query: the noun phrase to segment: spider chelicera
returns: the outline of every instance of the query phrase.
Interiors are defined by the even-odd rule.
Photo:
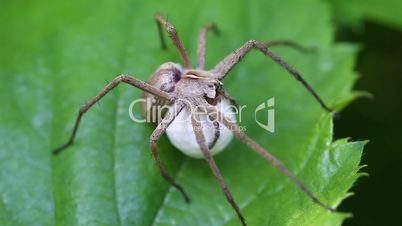
[[[132,85],[144,91],[143,98],[152,100],[152,106],[143,106],[143,113],[147,114],[158,106],[169,106],[169,109],[158,123],[150,138],[150,147],[152,154],[163,177],[182,194],[186,202],[190,201],[189,197],[181,186],[175,182],[166,170],[160,158],[157,148],[157,141],[166,132],[172,143],[183,152],[191,157],[204,158],[208,163],[222,190],[228,201],[236,212],[242,224],[247,224],[233,196],[225,183],[222,175],[212,156],[224,149],[233,135],[243,142],[280,170],[316,203],[331,212],[336,210],[322,202],[273,155],[245,134],[236,123],[235,119],[229,116],[227,111],[220,111],[218,106],[226,106],[236,101],[226,93],[221,82],[235,65],[237,65],[250,50],[254,49],[258,50],[277,63],[304,85],[326,111],[332,112],[313,89],[300,74],[287,63],[271,51],[269,47],[274,46],[285,45],[302,50],[305,50],[295,43],[285,40],[277,40],[263,43],[255,40],[249,40],[239,48],[227,56],[211,70],[204,70],[207,34],[210,29],[218,33],[217,27],[213,24],[209,24],[200,29],[197,54],[197,65],[195,69],[191,68],[189,58],[175,28],[157,13],[155,17],[163,49],[167,47],[163,37],[163,28],[165,28],[181,56],[183,66],[170,62],[162,64],[154,73],[146,83],[128,75],[120,75],[114,79],[94,97],[80,108],[75,123],[70,139],[63,145],[53,150],[53,154],[58,154],[73,143],[79,124],[84,113],[110,91],[122,82]],[[173,130],[178,127],[190,128],[192,131],[178,130]]]

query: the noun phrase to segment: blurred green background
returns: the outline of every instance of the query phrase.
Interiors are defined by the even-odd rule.
[[[206,2],[165,1],[149,3],[144,1],[118,1],[122,4],[72,1],[67,2],[47,1],[38,2],[2,0],[0,7],[1,41],[1,135],[0,168],[1,184],[0,225],[18,225],[33,219],[40,219],[30,225],[52,225],[54,218],[41,215],[44,210],[63,209],[64,213],[56,212],[58,224],[103,225],[89,217],[96,216],[107,222],[130,225],[142,225],[153,219],[153,207],[159,205],[167,197],[169,205],[163,209],[167,220],[172,210],[180,210],[177,216],[189,216],[185,205],[179,200],[178,204],[171,200],[180,198],[160,178],[148,153],[147,138],[152,129],[124,124],[124,120],[109,123],[105,120],[118,116],[125,117],[127,102],[122,101],[140,93],[123,88],[101,103],[87,119],[79,136],[88,138],[76,148],[58,160],[50,157],[48,150],[67,136],[76,108],[116,74],[124,71],[140,74],[143,80],[158,63],[168,59],[179,60],[172,48],[164,53],[160,51],[151,14],[157,10],[173,18],[185,42],[194,44],[187,49],[193,50],[198,28],[212,19],[224,30],[221,39],[210,37],[207,63],[211,64],[249,38],[291,38],[307,46],[315,45],[321,47],[318,56],[305,56],[288,49],[277,49],[279,53],[298,67],[327,99],[340,101],[332,103],[339,108],[346,105],[351,97],[349,87],[353,81],[350,65],[356,56],[356,64],[352,66],[359,76],[354,89],[372,93],[372,98],[361,97],[348,105],[334,121],[335,138],[351,137],[353,141],[371,140],[364,149],[362,163],[369,165],[361,171],[369,174],[358,179],[351,191],[356,194],[344,200],[338,210],[354,214],[343,225],[402,225],[399,213],[402,200],[402,171],[400,166],[402,141],[402,97],[402,2],[398,0],[315,0]],[[276,153],[293,169],[300,170],[298,159],[303,159],[303,145],[309,144],[300,132],[311,127],[311,132],[321,129],[331,135],[331,124],[327,117],[320,121],[321,110],[289,76],[277,76],[269,79],[256,77],[248,78],[249,74],[286,74],[271,64],[261,66],[262,56],[251,56],[227,83],[229,90],[238,91],[248,81],[253,88],[246,96],[235,94],[241,101],[256,104],[267,96],[259,93],[257,88],[268,89],[276,97],[287,97],[292,101],[277,108],[295,123],[284,127],[290,133],[282,132],[268,138],[254,127],[249,131],[258,141],[275,150],[288,149],[290,153]],[[334,215],[328,222],[322,219],[329,216],[286,183],[285,178],[256,158],[240,154],[239,142],[233,142],[229,147],[234,155],[226,152],[216,158],[239,201],[246,200],[254,190],[243,190],[241,181],[252,184],[253,188],[261,185],[259,178],[270,177],[268,189],[258,197],[257,204],[245,211],[251,222],[268,225],[288,225],[292,222],[309,222],[316,217],[314,225],[321,220],[331,225],[338,225],[346,215]],[[230,225],[239,225],[203,163],[184,158],[163,139],[160,146],[166,161],[184,164],[180,167],[170,163],[168,168],[189,186],[196,200],[192,207],[193,211],[208,207],[212,209],[207,216],[190,216],[202,221],[211,217]],[[121,183],[116,192],[125,198],[115,201],[123,211],[117,214],[124,217],[117,223],[114,214],[106,214],[117,209],[109,196],[117,196],[102,186],[112,186],[109,179],[112,166]],[[299,175],[307,180],[326,171],[310,164],[310,168]],[[325,59],[340,67],[323,73],[319,67]],[[335,197],[321,195],[337,205],[343,197],[342,191]],[[268,174],[249,176],[255,169],[269,169]],[[303,115],[292,114],[293,108],[309,108]],[[333,44],[333,32],[336,43],[355,43],[359,48],[358,54],[354,45]],[[324,190],[320,182],[311,181],[317,191]],[[98,149],[113,148],[115,154],[108,152],[99,154]],[[287,188],[282,196],[273,197],[282,186]],[[305,207],[306,213],[292,208],[293,202],[298,207]],[[106,195],[103,199],[90,197],[92,193]],[[264,213],[267,201],[274,212]],[[141,199],[144,206],[135,205],[134,199]],[[48,190],[53,184],[58,190],[53,194]],[[139,188],[145,195],[134,193],[132,188]],[[212,184],[199,191],[198,184]],[[209,200],[203,203],[194,193]],[[88,182],[74,187],[76,181]],[[102,184],[94,189],[86,185]],[[175,224],[173,220],[158,225]],[[143,42],[130,42],[132,37]],[[144,164],[137,168],[131,167],[137,163]],[[51,114],[58,115],[58,119],[51,119]],[[96,174],[97,178],[83,177]],[[15,200],[22,201],[24,209]],[[62,99],[57,106],[51,104]],[[42,111],[49,107],[53,112]],[[116,140],[108,140],[112,136],[116,136]],[[229,163],[236,164],[235,170]],[[140,134],[133,137],[126,134]],[[145,181],[141,186],[135,183]]]
[[[343,25],[338,28],[337,40],[360,43],[362,48],[359,54],[356,69],[361,76],[356,85],[356,89],[365,90],[373,94],[373,98],[368,99],[364,98],[357,100],[343,111],[339,119],[335,120],[335,135],[341,137],[350,136],[354,139],[369,139],[370,141],[365,148],[362,163],[369,166],[363,170],[368,172],[369,176],[360,178],[352,190],[356,194],[349,198],[342,204],[341,208],[354,213],[353,219],[345,221],[345,225],[402,225],[402,220],[399,216],[402,199],[402,170],[401,166],[402,156],[401,148],[402,144],[402,119],[401,115],[402,109],[402,28],[396,20],[402,18],[401,16],[390,21],[377,19],[375,17],[367,17],[359,22],[358,27]],[[402,6],[394,5],[394,9],[402,10]],[[388,16],[396,15],[390,10]],[[383,5],[389,5],[384,1]]]
[[[400,165],[402,158],[402,119],[401,115],[402,107],[402,1],[378,1],[374,0],[364,1],[353,0],[351,1],[331,1],[333,7],[334,17],[337,24],[337,40],[358,43],[362,46],[357,59],[356,70],[361,74],[355,88],[361,90],[366,90],[374,96],[368,99],[364,98],[359,99],[345,109],[338,120],[335,120],[335,135],[341,137],[350,136],[354,139],[370,139],[364,153],[361,163],[369,165],[365,170],[370,176],[360,178],[352,190],[356,194],[349,198],[341,205],[342,209],[353,212],[353,218],[345,221],[344,225],[402,225],[402,220],[399,216],[402,199],[402,169]]]

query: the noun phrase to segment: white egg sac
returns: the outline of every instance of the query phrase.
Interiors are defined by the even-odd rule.
[[[195,158],[202,158],[204,157],[196,140],[191,120],[191,112],[185,107],[177,116],[167,129],[166,133],[171,143],[177,148],[181,151],[188,156]],[[201,114],[200,118],[207,147],[214,144],[209,152],[213,155],[217,154],[224,150],[231,140],[233,136],[232,131],[225,127],[223,124],[219,123],[219,138],[214,142],[216,136],[216,132],[217,128],[214,124],[209,118],[206,114]],[[225,116],[233,122],[236,122],[236,115],[234,114],[233,107],[228,100],[223,100],[215,106],[218,110],[225,114]]]

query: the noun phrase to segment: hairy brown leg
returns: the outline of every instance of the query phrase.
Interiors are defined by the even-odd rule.
[[[260,51],[264,54],[269,57],[285,69],[304,85],[307,90],[311,93],[324,109],[329,112],[333,112],[324,102],[314,90],[300,74],[286,62],[278,56],[271,51],[267,46],[267,45],[259,41],[253,40],[249,40],[242,46],[230,54],[217,64],[211,72],[215,74],[219,80],[223,80],[230,70],[241,61],[246,54],[252,49],[256,49]]]
[[[170,100],[171,98],[169,94],[154,87],[142,81],[132,77],[128,75],[120,75],[114,79],[107,85],[94,97],[89,101],[80,107],[71,136],[67,142],[59,147],[52,150],[53,154],[57,154],[72,144],[73,144],[81,119],[84,113],[88,110],[97,102],[103,97],[110,91],[117,86],[122,82],[127,83],[141,89],[142,90],[147,92],[165,99]]]
[[[191,116],[193,129],[195,134],[198,145],[199,145],[202,152],[212,171],[229,203],[230,203],[232,207],[236,212],[242,224],[242,225],[246,225],[245,219],[244,218],[238,206],[224,180],[217,165],[216,164],[205,142],[205,138],[203,133],[202,126],[200,122],[200,118],[198,112],[193,112],[192,117]]]
[[[173,43],[178,50],[183,61],[183,67],[186,68],[190,68],[190,63],[188,55],[180,39],[176,30],[173,26],[173,25],[166,21],[160,14],[156,14],[155,17],[158,27],[158,28],[160,39],[162,43],[162,48],[166,48],[166,43],[165,45],[161,27],[162,26],[165,28],[173,42]]]
[[[157,142],[160,138],[165,132],[168,127],[173,121],[183,108],[184,106],[183,104],[175,103],[175,106],[173,114],[169,111],[153,132],[150,138],[150,146],[152,154],[157,164],[161,174],[166,181],[168,182],[180,192],[187,203],[191,202],[189,197],[181,186],[175,182],[173,178],[169,175],[160,158],[159,153],[157,147]]]
[[[222,94],[225,98],[229,100],[231,104],[237,108],[239,107],[239,105],[236,99],[229,94],[229,93],[224,90],[223,90]]]
[[[208,24],[205,26],[201,28],[199,35],[198,43],[197,56],[197,67],[195,68],[202,70],[204,69],[205,64],[206,46],[207,34],[209,30],[213,30],[216,35],[219,35],[219,31],[216,25],[212,23],[213,24]]]
[[[315,50],[312,48],[308,48],[301,45],[295,42],[288,40],[271,40],[269,41],[264,43],[268,48],[272,47],[281,46],[285,46],[290,47],[296,49],[301,52],[309,52]]]
[[[236,137],[267,160],[273,164],[273,165],[284,173],[304,192],[316,203],[326,209],[332,212],[336,210],[327,205],[322,202],[302,183],[294,174],[289,171],[287,167],[267,150],[262,147],[257,143],[246,135],[237,125],[237,124],[230,121],[226,116],[213,106],[205,106],[210,116],[221,123],[233,132]]]
[[[215,130],[214,134],[214,138],[210,144],[208,144],[208,148],[211,149],[214,147],[220,136],[220,125],[217,121],[213,121],[214,130]]]
[[[163,33],[163,29],[162,24],[156,19],[156,15],[155,17],[156,23],[157,24],[158,34],[160,41],[161,47],[163,50],[167,49],[167,47],[165,39]]]

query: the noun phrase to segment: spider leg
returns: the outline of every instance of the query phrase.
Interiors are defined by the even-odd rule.
[[[132,77],[128,75],[120,75],[114,79],[100,91],[97,95],[80,107],[71,136],[67,142],[59,147],[52,150],[53,154],[57,154],[66,148],[73,144],[81,119],[85,112],[90,109],[90,108],[110,91],[117,86],[122,82],[127,83],[147,92],[165,99],[170,100],[171,98],[169,94],[154,87],[142,81]]]
[[[278,56],[271,51],[267,46],[267,45],[259,41],[253,40],[249,40],[242,46],[232,53],[230,54],[217,64],[211,72],[216,75],[218,80],[223,80],[230,70],[236,65],[244,58],[246,54],[250,52],[251,49],[256,49],[260,51],[265,55],[269,57],[285,69],[294,76],[294,78],[301,82],[305,87],[315,98],[326,111],[333,112],[324,102],[314,90],[300,74],[286,62]]]
[[[199,33],[198,45],[197,54],[197,69],[203,70],[205,65],[206,45],[207,38],[207,34],[209,30],[213,30],[216,35],[219,35],[219,31],[216,25],[212,23],[210,24],[208,24],[201,28],[200,32]]]
[[[232,207],[236,212],[242,224],[242,225],[246,225],[245,219],[244,218],[240,210],[229,189],[225,183],[224,179],[220,171],[213,158],[207,145],[206,146],[205,138],[203,133],[202,126],[200,122],[200,118],[198,112],[194,112],[191,117],[193,129],[196,137],[197,142],[204,156],[220,186],[229,203],[230,203]]]
[[[229,100],[231,104],[237,108],[239,108],[239,105],[236,99],[227,92],[225,91],[227,90],[223,90],[222,94],[225,98]]]
[[[157,24],[162,47],[163,49],[167,47],[166,46],[163,36],[162,31],[162,26],[165,28],[173,42],[173,43],[178,50],[183,61],[183,67],[186,68],[190,68],[190,63],[188,55],[180,39],[176,30],[173,26],[173,25],[168,22],[158,13],[155,16],[155,17]]]
[[[174,107],[175,107],[173,114],[169,111],[153,132],[150,138],[150,146],[152,154],[164,179],[177,189],[182,195],[187,203],[191,202],[189,197],[181,186],[175,182],[173,178],[169,175],[160,158],[159,153],[157,147],[157,143],[159,139],[165,132],[168,127],[173,121],[179,113],[180,113],[184,106],[184,104],[181,104],[175,103]]]
[[[156,19],[156,15],[155,17],[156,23],[158,31],[158,35],[159,37],[162,50],[166,50],[167,48],[166,42],[163,34],[163,29],[162,24]]]
[[[214,138],[210,144],[208,144],[208,148],[211,149],[214,147],[220,136],[220,125],[217,121],[213,121],[213,125],[215,130],[214,134]]]
[[[264,43],[268,48],[278,46],[285,46],[293,48],[301,52],[306,52],[304,53],[310,52],[314,50],[313,48],[308,48],[301,45],[297,43],[290,40],[271,40]]]
[[[268,151],[261,146],[249,137],[238,127],[236,123],[231,122],[224,114],[214,107],[210,106],[206,106],[207,111],[216,121],[216,119],[226,127],[232,131],[237,138],[263,157],[270,162],[277,168],[287,175],[288,178],[293,182],[304,192],[316,203],[331,212],[336,210],[325,204],[318,199],[293,173],[292,174],[289,170],[285,165]]]

